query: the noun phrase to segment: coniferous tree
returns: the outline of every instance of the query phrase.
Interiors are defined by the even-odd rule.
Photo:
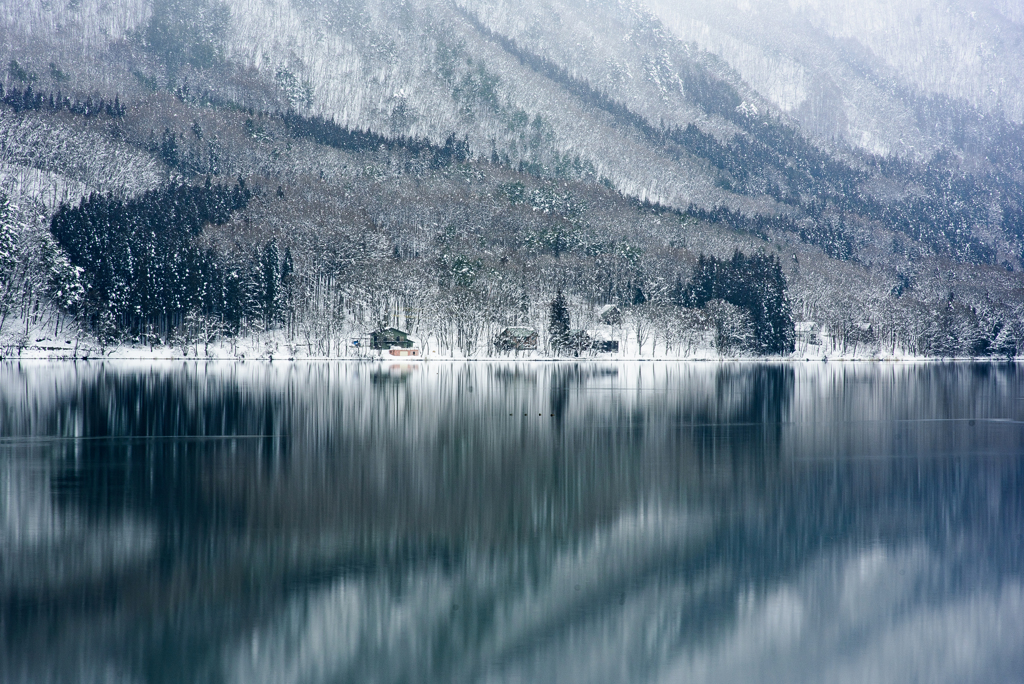
[[[169,128],[165,128],[162,138],[159,150],[160,156],[167,165],[173,168],[178,165],[179,159],[176,136]]]
[[[2,331],[3,324],[10,312],[14,299],[14,288],[12,284],[15,268],[18,261],[14,234],[15,226],[9,218],[9,201],[5,195],[0,194],[0,331]]]
[[[556,351],[560,351],[565,348],[568,343],[570,334],[570,318],[564,294],[561,288],[559,288],[554,299],[551,303],[549,311],[549,331],[552,348]]]
[[[276,318],[279,304],[278,299],[279,259],[276,240],[272,240],[265,245],[261,257],[261,269],[263,294],[262,299],[263,318],[267,329],[272,326]]]

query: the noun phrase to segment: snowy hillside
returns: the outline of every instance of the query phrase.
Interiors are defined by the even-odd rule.
[[[719,353],[784,353],[813,330],[827,330],[835,353],[954,355],[1014,354],[1024,335],[1020,273],[1024,264],[1024,44],[1020,10],[1007,2],[751,2],[567,0],[158,0],[152,1],[0,0],[0,86],[0,246],[3,250],[0,354],[49,340],[64,349],[79,332],[109,345],[234,345],[239,334],[304,341],[309,355],[335,355],[343,339],[383,326],[402,326],[456,355],[492,354],[497,333],[511,325],[537,330],[544,353],[600,347],[597,312],[612,304],[625,314],[617,335],[642,353],[645,328],[669,350],[681,339],[713,340]],[[550,308],[561,291],[569,317],[556,325]]]
[[[720,56],[754,88],[776,106],[795,117],[814,135],[842,138],[873,151],[927,154],[948,140],[935,136],[915,118],[914,103],[907,96],[946,96],[1018,123],[1024,120],[1024,20],[1019,4],[1007,2],[920,0],[893,3],[876,0],[834,1],[728,0],[647,0],[647,5],[676,36]]]

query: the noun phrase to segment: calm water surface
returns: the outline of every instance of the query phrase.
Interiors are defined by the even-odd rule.
[[[1024,682],[1024,368],[1006,364],[413,364],[7,364],[0,364],[0,682],[383,682]]]

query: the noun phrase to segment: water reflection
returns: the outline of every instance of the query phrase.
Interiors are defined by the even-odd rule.
[[[244,364],[0,364],[0,681],[288,682],[691,681],[1019,681],[1024,668],[1024,446],[1024,378],[1014,365],[742,364]]]

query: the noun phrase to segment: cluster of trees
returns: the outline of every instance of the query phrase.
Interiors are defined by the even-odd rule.
[[[832,258],[847,260],[856,254],[849,222],[865,225],[871,223],[906,235],[929,246],[936,253],[967,263],[994,263],[997,251],[978,237],[978,230],[989,228],[991,197],[999,197],[1003,207],[1002,227],[1006,235],[1021,245],[1018,213],[1020,189],[1008,178],[1024,169],[1016,160],[1008,168],[974,176],[959,169],[959,163],[950,150],[943,150],[923,165],[892,158],[867,158],[866,170],[856,169],[814,147],[798,131],[769,117],[750,117],[738,113],[730,116],[747,131],[724,142],[692,125],[666,130],[665,139],[708,161],[722,172],[727,189],[753,196],[765,195],[795,208],[802,221],[783,222],[779,227],[796,233],[802,241],[819,246]],[[920,187],[919,193],[882,200],[861,190],[861,185],[873,175],[896,187]]]
[[[61,309],[105,341],[207,343],[219,337],[230,344],[252,334],[275,330],[274,338],[322,355],[341,355],[355,337],[392,325],[409,330],[436,352],[495,353],[494,338],[508,325],[538,329],[542,349],[571,356],[599,350],[606,334],[640,353],[686,354],[712,343],[721,353],[783,355],[794,351],[795,335],[789,283],[780,258],[750,231],[752,248],[722,259],[701,249],[695,265],[672,245],[681,238],[693,239],[742,216],[728,212],[677,212],[625,203],[599,220],[597,196],[585,198],[559,184],[511,175],[513,180],[490,185],[491,198],[452,196],[453,189],[464,188],[469,166],[435,168],[426,187],[417,178],[395,179],[394,198],[405,197],[415,188],[438,186],[408,207],[382,196],[352,196],[342,189],[326,223],[309,223],[310,213],[284,220],[293,208],[310,211],[295,189],[253,194],[248,185],[172,184],[130,199],[98,194],[59,209],[48,226],[56,253],[66,255],[68,283],[78,278],[80,294]],[[801,280],[801,312],[827,328],[831,343],[826,353],[910,352],[933,355],[1014,355],[1024,332],[1008,310],[978,307],[956,297],[931,303],[916,296],[922,285],[909,277],[902,292],[891,292],[879,307],[858,311],[828,303],[807,307],[809,281]],[[452,215],[452,201],[468,201],[474,210],[424,236],[419,228],[392,224],[406,216]],[[623,315],[610,332],[597,313],[604,304],[617,304]],[[648,236],[638,241],[615,226],[622,220],[642,221]]]
[[[306,116],[292,110],[280,115],[286,129],[292,136],[308,139],[333,148],[351,151],[375,151],[381,148],[389,150],[404,149],[416,154],[435,149],[428,140],[399,137],[389,137],[369,131],[354,130],[339,125],[334,121],[321,116]],[[467,151],[460,147],[462,161],[469,155]],[[449,145],[455,145],[454,138],[450,138]]]
[[[467,139],[458,139],[454,134],[450,134],[442,145],[434,145],[429,140],[400,136],[387,136],[369,131],[355,130],[339,125],[332,119],[327,119],[321,116],[306,116],[290,110],[280,116],[289,134],[295,137],[308,139],[338,149],[356,152],[373,152],[383,149],[390,151],[403,150],[413,155],[429,154],[431,167],[438,168],[467,161],[472,156]]]
[[[843,218],[844,213],[854,211],[865,212],[867,208],[856,202],[858,185],[865,179],[865,174],[834,158],[813,145],[794,128],[770,116],[752,114],[741,106],[743,102],[734,87],[698,64],[687,64],[681,74],[684,92],[708,113],[718,115],[734,123],[745,132],[727,141],[721,141],[691,123],[684,127],[656,125],[614,98],[546,58],[529,52],[513,39],[491,31],[475,15],[464,11],[466,18],[482,33],[535,72],[544,75],[590,106],[612,115],[621,125],[634,129],[649,143],[665,149],[677,160],[683,153],[707,160],[723,173],[722,183],[731,190],[754,196],[767,195],[780,202],[802,209],[814,221],[811,227],[798,227],[791,218],[746,217],[732,211],[731,222],[762,235],[764,226],[756,223],[771,222],[798,235],[801,240],[820,247],[832,258],[849,259],[854,253],[852,238]],[[531,165],[521,165],[522,170],[532,171]]]
[[[601,321],[615,325],[625,322],[631,330],[641,354],[646,343],[651,340],[656,348],[659,340],[669,353],[683,341],[691,350],[707,333],[711,333],[715,348],[723,354],[750,353],[761,355],[785,355],[794,351],[795,333],[785,277],[777,257],[763,252],[747,255],[737,249],[729,260],[701,254],[686,285],[679,277],[667,297],[649,299],[640,288],[633,289],[633,301],[621,302],[627,313],[624,321]],[[548,309],[548,336],[552,351],[577,355],[583,352],[598,349],[602,346],[584,330],[574,330],[565,292],[559,288]]]
[[[59,334],[68,323],[74,321],[84,296],[81,270],[72,264],[46,227],[18,213],[5,195],[0,194],[0,335],[15,321],[22,326],[12,337],[15,347],[26,346],[30,325],[34,323]],[[6,345],[0,341],[0,355]]]
[[[872,222],[905,234],[929,246],[934,252],[965,263],[994,263],[997,251],[976,236],[979,228],[988,227],[991,197],[1000,197],[1003,230],[1024,256],[1024,232],[1020,218],[1024,199],[1010,178],[1024,169],[1020,156],[1000,155],[998,167],[986,174],[965,174],[949,149],[945,150],[925,164],[910,163],[893,157],[879,158],[866,155],[863,169],[837,158],[814,145],[795,128],[770,115],[750,112],[733,86],[697,64],[686,64],[681,74],[685,94],[708,113],[724,117],[742,131],[723,141],[690,123],[683,127],[658,125],[546,58],[530,52],[514,40],[492,31],[470,12],[463,13],[477,29],[532,70],[549,78],[588,105],[612,115],[621,124],[638,132],[644,139],[678,159],[683,153],[707,160],[722,173],[721,183],[730,190],[752,196],[768,196],[797,210],[798,222],[788,218],[775,222],[805,242],[819,246],[831,257],[847,261],[856,254],[850,223]],[[862,184],[873,174],[896,186],[923,188],[923,192],[884,201],[862,191]],[[746,230],[757,229],[757,218],[731,217]],[[1004,126],[1001,135],[1013,143],[1021,134],[1016,128]],[[966,135],[961,121],[961,142]]]
[[[493,336],[506,325],[524,325],[540,327],[550,352],[576,355],[599,348],[586,330],[597,323],[592,312],[603,303],[616,303],[627,312],[620,335],[634,335],[641,351],[652,342],[670,351],[684,340],[691,349],[711,332],[720,351],[781,355],[793,350],[793,325],[779,259],[759,252],[749,257],[738,250],[728,261],[702,255],[688,284],[660,290],[635,263],[639,253],[621,250],[614,258],[624,270],[618,279],[620,286],[584,297],[582,282],[571,283],[571,293],[553,285],[599,254],[549,252],[552,268],[530,284],[525,273],[508,278],[501,263],[488,263],[484,254],[473,254],[467,236],[451,226],[414,252],[356,233],[318,236],[327,242],[302,245],[295,235],[279,250],[277,238],[270,235],[252,242],[224,237],[239,229],[229,224],[234,214],[247,208],[254,194],[242,180],[229,187],[208,181],[202,185],[171,184],[130,199],[94,194],[74,206],[61,205],[48,226],[57,251],[68,259],[64,276],[79,283],[77,296],[63,308],[107,344],[120,340],[147,343],[197,343],[275,329],[315,354],[338,354],[346,336],[399,324],[433,340],[434,348],[471,354],[492,351]],[[518,182],[499,190],[514,205],[528,203],[581,219],[585,207],[569,195],[537,190],[530,193]],[[283,194],[277,193],[263,203],[281,202]],[[540,315],[548,307],[547,328]],[[553,302],[545,297],[556,290]]]
[[[156,0],[151,17],[143,32],[144,47],[167,61],[169,70],[172,75],[185,65],[201,69],[215,66],[223,60],[223,41],[230,22],[231,12],[226,3],[215,0]]]
[[[492,340],[505,326],[522,325],[540,330],[542,347],[557,353],[576,354],[596,348],[586,332],[598,323],[595,312],[605,303],[619,304],[625,315],[616,335],[645,351],[680,354],[712,342],[723,353],[784,354],[793,349],[793,323],[783,265],[768,242],[781,233],[823,246],[824,251],[843,260],[853,247],[843,240],[843,223],[746,214],[722,208],[680,211],[644,202],[622,202],[604,187],[546,181],[466,158],[465,142],[452,135],[443,147],[346,129],[333,121],[292,113],[241,117],[266,136],[234,139],[262,144],[282,135],[308,139],[358,159],[387,160],[388,184],[348,177],[335,198],[323,178],[310,177],[261,196],[259,213],[247,212],[252,194],[246,185],[173,184],[130,198],[97,194],[59,209],[50,224],[54,246],[80,274],[81,295],[61,311],[104,339],[156,342],[228,340],[271,329],[313,354],[338,354],[354,335],[395,324],[431,341],[432,349],[473,354],[493,352]],[[1022,336],[1006,311],[995,315],[964,298],[945,306],[945,290],[933,303],[911,277],[902,290],[898,282],[885,305],[900,309],[888,322],[881,308],[832,317],[833,302],[801,307],[801,314],[828,326],[837,351],[873,348],[941,355],[1011,355]],[[152,152],[169,167],[186,170],[174,137],[166,132]],[[692,274],[689,268],[697,254],[729,254],[738,238],[717,239],[724,227],[737,232],[744,247],[729,259],[701,255]],[[550,317],[552,299],[561,299],[567,316]],[[821,286],[804,280],[800,298]],[[205,133],[194,120],[192,136],[201,143]],[[300,213],[281,224],[283,207]],[[435,227],[426,240],[422,228],[432,222]],[[971,342],[956,345],[952,331]],[[13,315],[32,309],[26,302]]]
[[[883,319],[884,333],[880,334],[873,326],[859,328],[838,322],[834,326],[836,335],[844,345],[857,344],[876,345],[883,344],[889,348],[897,345],[917,354],[942,357],[1014,357],[1021,351],[1024,338],[1024,324],[1019,311],[1008,316],[994,316],[958,300],[951,292],[944,301],[914,304],[907,310],[897,310]]]
[[[237,331],[243,318],[257,316],[268,322],[273,318],[279,269],[275,248],[268,248],[274,264],[270,269],[258,262],[245,265],[226,263],[221,254],[203,246],[198,238],[205,226],[224,224],[250,201],[252,194],[241,179],[232,187],[207,181],[205,185],[172,184],[128,200],[109,195],[93,194],[75,206],[62,205],[51,220],[50,232],[75,266],[83,270],[85,290],[80,312],[84,321],[103,339],[128,338],[152,342],[169,340],[183,326],[201,316],[205,330]]]
[[[82,100],[63,94],[59,91],[55,94],[33,89],[31,85],[21,88],[15,86],[5,90],[4,86],[0,83],[0,100],[15,112],[44,110],[50,112],[66,111],[79,116],[88,117],[104,114],[109,117],[123,117],[126,111],[117,94],[112,102],[100,97],[94,100],[90,95]]]
[[[1024,170],[1024,127],[1003,121],[991,121],[950,102],[932,103],[919,115],[930,130],[945,125],[958,149],[946,147],[924,163],[891,155],[880,157],[862,153],[862,164],[841,159],[816,146],[796,128],[769,114],[752,112],[732,85],[697,64],[685,64],[680,75],[686,96],[705,111],[734,123],[740,132],[722,141],[691,123],[683,127],[656,125],[578,77],[572,77],[548,60],[531,55],[512,40],[495,38],[521,61],[562,84],[587,103],[614,115],[620,122],[637,130],[645,139],[678,158],[680,150],[709,162],[722,173],[721,181],[728,190],[752,196],[766,196],[794,208],[797,221],[783,220],[774,227],[794,232],[802,241],[819,246],[831,257],[847,261],[856,254],[850,224],[873,224],[904,234],[929,246],[936,253],[961,262],[993,264],[998,252],[978,236],[979,231],[988,232],[993,197],[1000,204],[999,226],[1018,251],[1016,256],[1024,262],[1024,194],[1017,179]],[[988,170],[971,172],[962,167],[964,151],[992,148]],[[895,188],[916,188],[920,191],[882,198],[864,190],[864,183],[873,178]],[[735,221],[749,230],[753,220]]]
[[[674,297],[678,303],[699,309],[716,299],[737,307],[749,317],[752,329],[750,348],[758,354],[782,355],[794,351],[795,332],[787,291],[786,280],[777,256],[760,253],[748,256],[737,249],[730,260],[700,254],[692,278],[685,287],[679,284]]]

